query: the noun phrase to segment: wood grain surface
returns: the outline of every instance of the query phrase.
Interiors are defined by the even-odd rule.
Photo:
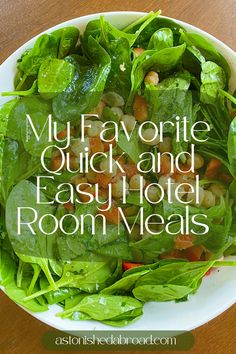
[[[164,15],[176,18],[190,23],[212,34],[236,50],[236,0],[161,0],[157,1],[149,0],[49,0],[0,0],[0,62],[2,62],[14,51],[25,42],[42,31],[59,23],[69,19],[93,13],[118,10],[149,11],[161,8]],[[42,335],[50,328],[33,318],[13,303],[1,292],[0,297],[0,354],[33,354],[54,353],[43,348],[41,341]],[[236,304],[233,307],[217,318],[205,325],[193,331],[195,339],[195,346],[187,353],[204,354],[222,354],[232,354],[236,352],[236,328],[235,324],[236,312]]]

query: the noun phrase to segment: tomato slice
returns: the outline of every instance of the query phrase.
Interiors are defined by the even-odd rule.
[[[215,178],[217,175],[221,166],[221,161],[217,159],[214,158],[210,160],[207,166],[205,174],[205,177],[210,178]]]
[[[127,262],[123,262],[122,267],[123,265],[123,270],[125,271],[130,269],[138,267],[144,265],[141,263],[137,263]]]
[[[191,247],[187,249],[186,248],[185,255],[186,253],[186,258],[190,261],[199,261],[201,257],[204,250],[202,246],[200,245],[196,245]]]

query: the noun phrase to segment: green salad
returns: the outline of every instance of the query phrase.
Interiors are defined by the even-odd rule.
[[[236,223],[235,210],[236,188],[236,98],[229,92],[230,68],[226,60],[208,40],[198,34],[187,32],[183,27],[171,20],[160,16],[160,12],[148,14],[121,30],[101,17],[88,23],[82,35],[76,27],[65,27],[38,37],[33,46],[18,59],[13,92],[3,92],[2,96],[13,96],[0,110],[0,283],[9,298],[32,312],[48,311],[49,305],[59,304],[58,316],[75,320],[96,320],[112,326],[124,326],[141,317],[144,303],[150,301],[186,301],[190,295],[197,291],[203,279],[214,267],[235,266],[236,262],[224,260],[225,256],[236,254]],[[19,232],[19,214],[22,219]],[[199,127],[193,133],[192,126]],[[139,165],[140,156],[145,157]]]

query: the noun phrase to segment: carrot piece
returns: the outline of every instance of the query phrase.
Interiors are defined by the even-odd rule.
[[[97,182],[99,185],[99,187],[106,189],[108,188],[109,182],[110,184],[112,180],[112,176],[111,175],[107,175],[103,173],[98,173],[97,176]]]
[[[60,139],[61,140],[66,138],[67,136],[67,128],[65,128],[65,129],[57,134],[57,139]],[[75,136],[75,130],[76,129],[72,128],[70,130],[70,136]]]
[[[104,152],[104,145],[101,140],[100,137],[93,137],[89,139],[90,146],[92,154],[99,152]]]
[[[214,159],[211,159],[207,165],[206,171],[205,173],[205,177],[208,178],[215,178],[217,175],[221,166],[221,161],[217,159],[213,158]]]
[[[56,171],[60,169],[64,168],[64,166],[62,166],[62,156],[60,155],[58,156],[56,156],[52,158],[50,163],[50,167],[52,171]]]
[[[148,107],[147,102],[144,97],[137,95],[136,95],[134,99],[133,105],[133,109],[134,115],[136,119],[139,123],[141,123],[147,120],[148,116]]]
[[[70,202],[63,204],[64,208],[70,212],[74,212],[75,209],[74,204],[73,204]]]
[[[79,196],[82,202],[86,203],[90,201],[90,199],[91,199],[89,195],[85,195],[81,193],[79,193]],[[84,189],[83,188],[83,192],[89,193],[90,195],[95,196],[95,188],[93,187],[88,187]]]
[[[174,242],[175,244],[175,249],[180,250],[184,250],[193,246],[193,242],[194,238],[193,236],[189,234],[185,234],[183,235],[181,234],[176,237]]]
[[[123,262],[122,265],[124,271],[137,267],[141,266],[144,264],[142,263],[137,263],[127,262]]]
[[[169,156],[167,155],[163,155],[161,156],[160,165],[160,173],[164,175],[167,175],[171,173],[171,161]]]
[[[107,200],[108,196],[108,192],[107,189],[100,188],[98,192],[99,196],[104,199]]]
[[[108,221],[114,224],[118,225],[119,221],[119,212],[117,207],[116,206],[112,206],[109,210],[101,210],[100,213],[106,217],[107,221]],[[107,204],[106,203],[105,208],[107,208]]]
[[[109,148],[111,144],[113,148],[116,146],[116,142],[114,138],[111,142],[103,142],[104,152],[105,152],[109,151]]]
[[[123,168],[127,177],[130,179],[133,176],[137,174],[138,174],[138,170],[136,165],[132,164],[126,164],[122,166],[124,167]]]
[[[181,171],[180,171],[176,169],[173,175],[173,179],[174,179],[178,182],[179,182],[183,183],[187,181],[187,179],[194,179],[196,176],[196,172],[189,171],[190,167],[186,165],[183,165],[180,167]]]
[[[79,168],[79,164],[78,159],[76,156],[70,155],[69,158],[69,163],[70,169],[74,171],[78,169]]]

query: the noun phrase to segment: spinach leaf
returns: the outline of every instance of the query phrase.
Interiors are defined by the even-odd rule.
[[[233,176],[236,177],[236,116],[232,121],[229,128],[228,139],[228,157],[230,165],[230,171]]]
[[[4,290],[8,297],[15,302],[30,311],[35,312],[43,312],[48,310],[48,306],[45,304],[41,304],[35,300],[24,301],[24,299],[26,295],[26,291],[22,288],[18,288],[15,283],[16,282],[13,282],[6,285]],[[28,285],[27,283],[26,288]]]
[[[226,201],[224,197],[221,197],[219,203],[214,206],[207,209],[202,207],[196,207],[189,205],[188,206],[189,210],[189,214],[192,215],[200,213],[205,215],[210,219],[214,219],[218,220],[225,216],[226,212],[227,205]],[[163,216],[166,220],[171,215],[175,214],[179,214],[185,216],[186,210],[186,205],[185,205],[181,203],[171,203],[173,204],[168,203],[168,201],[164,199],[163,202],[163,209],[162,207]]]
[[[122,276],[125,277],[129,275],[131,275],[137,272],[139,273],[140,272],[148,270],[149,271],[153,269],[155,269],[159,267],[159,265],[164,261],[158,261],[158,262],[147,264],[142,265],[132,268],[129,269],[124,272]]]
[[[160,254],[169,252],[173,249],[174,245],[174,236],[166,233],[162,233],[161,235],[147,235],[139,241],[130,243],[130,245],[131,249],[135,251],[137,250],[139,251],[137,262],[155,262]]]
[[[132,320],[136,318],[142,314],[142,303],[135,299],[131,297],[125,296],[118,296],[98,294],[99,295],[90,295],[82,299],[77,306],[59,314],[60,317],[72,317],[74,313],[78,312],[87,315],[91,318],[100,321],[112,321],[113,325],[117,325],[125,319],[125,324],[127,324]],[[135,315],[131,312],[135,310],[139,310]]]
[[[144,271],[140,271],[133,274],[128,275],[120,279],[116,282],[110,286],[106,288],[101,291],[102,294],[120,294],[130,292],[134,287],[137,280],[143,275],[149,272],[149,270],[142,270]]]
[[[45,99],[49,99],[54,97],[58,94],[62,92],[71,82],[74,76],[75,72],[75,68],[73,65],[66,61],[58,59],[53,59],[49,58],[42,63],[39,70],[38,77],[38,87],[40,95]]]
[[[186,50],[183,56],[183,68],[187,70],[199,78],[200,77],[201,69],[201,65],[206,61],[204,57],[201,53],[199,49],[194,46],[187,46]]]
[[[222,68],[215,63],[210,61],[208,61],[202,64],[201,81],[202,83],[200,91],[200,98],[202,102],[207,103],[211,103],[215,102],[218,96],[219,92],[220,89],[224,89],[226,83],[225,74]]]
[[[184,28],[172,20],[168,19],[168,18],[156,16],[144,29],[140,34],[137,39],[135,43],[135,45],[145,48],[147,47],[151,37],[158,29],[167,28],[171,29],[173,33],[174,37],[174,45],[178,45],[179,41],[180,34],[179,33],[180,29]],[[146,18],[147,18],[151,15],[149,14],[145,17],[143,17],[139,19],[124,29],[122,30],[128,33],[134,33],[139,29],[140,25],[140,23],[144,22]]]
[[[109,41],[106,47],[107,51],[111,58],[111,70],[108,76],[105,89],[107,91],[112,91],[118,93],[126,100],[128,97],[131,87],[131,77],[130,79],[132,66],[131,57],[131,52],[129,44],[126,38],[120,38],[115,40]]]
[[[20,96],[24,97],[27,96],[31,96],[37,93],[38,89],[37,80],[35,80],[32,85],[28,90],[21,90],[9,92],[4,92],[3,91],[2,96]]]
[[[29,277],[24,279],[24,284],[22,284],[22,288],[18,288],[15,281],[16,269],[17,269],[16,264],[9,254],[0,248],[0,284],[4,286],[4,290],[9,298],[27,309],[34,312],[38,312],[47,311],[48,309],[47,305],[40,305],[36,300],[32,300],[26,303],[22,300],[26,295],[26,290],[23,288],[27,288],[30,281]]]
[[[84,256],[77,259],[73,260],[69,263],[65,263],[63,267],[63,272],[61,277],[55,284],[57,288],[76,288],[83,292],[90,293],[96,293],[116,281],[116,279],[120,276],[121,264],[114,259],[108,258],[104,259],[103,257],[89,253]],[[55,290],[51,284],[50,285],[35,293],[25,298],[25,301],[33,299],[46,294],[54,290]]]
[[[139,29],[133,33],[128,33],[127,29],[122,31],[113,26],[108,22],[104,21],[103,17],[99,18],[101,19],[101,29],[105,37],[110,36],[114,37],[115,39],[122,38],[126,38],[129,42],[130,47],[132,47],[137,40],[138,38],[149,24],[160,15],[160,11],[159,11],[155,13],[149,13],[146,17],[142,19],[139,24],[140,24]]]
[[[231,74],[231,71],[229,65],[225,59],[216,49],[209,41],[202,36],[196,33],[185,32],[184,30],[180,29],[181,36],[180,41],[180,42],[184,42],[189,46],[194,46],[198,49],[199,49],[201,53],[206,59],[206,60],[214,62],[223,68],[227,79],[228,80]]]
[[[74,307],[86,296],[88,295],[85,293],[79,293],[81,294],[74,295],[70,297],[65,299],[65,308],[64,306],[65,310],[66,310],[70,309]]]
[[[188,118],[189,124],[187,132],[189,138],[191,137],[190,132],[191,127],[195,120],[198,107],[193,107],[193,103],[192,94],[189,90],[191,77],[188,72],[180,72],[165,79],[156,87],[149,85],[145,87],[145,96],[149,105],[149,112],[151,120],[157,124],[161,122],[170,121],[174,123],[178,115],[181,121],[185,116]],[[185,143],[182,138],[180,143],[175,140],[177,139],[173,139],[173,151],[174,155],[187,150],[188,143]],[[175,133],[175,125],[172,126],[168,125],[164,132],[171,135]],[[183,128],[181,128],[181,132],[183,135]],[[184,160],[184,155],[182,157]]]
[[[53,110],[57,118],[62,122],[71,121],[76,121],[81,113],[87,113],[97,106],[102,95],[111,66],[111,61],[109,56],[107,53],[93,37],[89,37],[88,42],[87,51],[90,61],[86,66],[79,65],[79,71],[75,74],[74,78],[67,88],[53,99]]]
[[[42,34],[36,41],[33,48],[28,51],[24,53],[18,65],[18,67],[26,76],[37,75],[40,66],[45,59],[50,58],[55,58],[57,57],[58,49],[58,41],[56,37],[50,34]]]
[[[3,250],[1,246],[0,251],[0,284],[4,286],[12,282],[16,273],[16,264],[15,262],[6,251]]]
[[[17,99],[15,99],[5,103],[4,105],[0,107],[0,123],[1,121],[0,128],[0,202],[1,200],[1,191],[2,185],[1,181],[2,175],[2,165],[3,153],[5,141],[4,141],[7,129],[8,121],[10,113],[17,101]]]
[[[208,270],[214,265],[215,261],[203,262],[176,262],[174,261],[171,263],[163,266],[156,269],[141,277],[136,283],[136,287],[146,285],[163,285],[168,284],[190,287],[194,290],[199,286],[199,282]]]
[[[165,48],[173,47],[173,33],[171,29],[169,28],[162,28],[153,33],[153,34],[149,42],[148,47],[147,49],[149,50],[150,49],[161,50]]]
[[[125,134],[121,132],[119,134],[119,138],[117,144],[131,159],[134,163],[138,163],[139,159],[139,156],[144,152],[148,150],[148,147],[143,144],[140,140],[138,132],[138,129],[134,129],[131,136],[129,142]]]
[[[157,301],[161,302],[166,301],[179,300],[186,297],[188,295],[194,291],[191,287],[180,285],[165,284],[163,285],[144,285],[136,287],[133,291],[133,295],[138,299],[141,301],[145,302],[152,301]]]
[[[209,226],[209,231],[207,240],[204,242],[204,246],[210,251],[214,253],[218,253],[228,242],[231,237],[230,238],[229,232],[231,227],[232,219],[232,211],[231,207],[229,203],[227,203],[226,206],[225,215],[222,224],[216,224],[209,220],[207,222]]]
[[[52,35],[58,39],[59,45],[58,49],[58,53],[57,55],[59,59],[63,58],[69,54],[70,53],[74,51],[79,38],[80,33],[78,28],[73,26],[69,26],[57,30],[53,32],[52,31]]]
[[[37,97],[25,97],[18,101],[11,111],[9,118],[8,126],[6,135],[10,138],[22,143],[26,151],[33,156],[41,157],[42,152],[49,144],[49,126],[47,122],[49,116],[52,112],[51,104]],[[29,115],[36,130],[40,138],[38,140],[35,135],[31,127],[29,121],[27,124],[27,114]],[[58,124],[58,130],[61,131],[64,129],[64,125]],[[51,157],[51,152],[49,148],[45,156],[47,157]],[[52,118],[52,127],[54,121]]]
[[[58,290],[49,292],[44,294],[48,304],[50,305],[59,303],[64,300],[79,293],[79,290],[75,288],[61,288]],[[41,290],[42,290],[48,287],[49,284],[46,278],[45,277],[41,277],[43,278],[40,278],[40,286]]]
[[[30,263],[34,263],[39,265],[53,288],[54,291],[56,287],[48,266],[48,258],[53,257],[54,253],[53,240],[53,235],[47,236],[41,232],[38,223],[31,224],[31,230],[27,224],[21,225],[21,235],[18,234],[18,208],[32,208],[30,209],[25,209],[21,216],[21,223],[28,223],[34,220],[35,215],[32,213],[32,209],[36,210],[38,219],[47,214],[53,214],[53,206],[46,204],[39,205],[36,200],[37,192],[36,186],[29,181],[23,180],[14,187],[10,194],[6,204],[6,227],[12,245],[16,254],[23,262]],[[55,228],[51,218],[43,226],[45,231],[50,233]],[[41,192],[40,196],[41,202],[46,203],[47,201],[46,197]]]
[[[89,36],[91,35],[97,40],[103,44],[112,40],[122,38],[128,40],[130,48],[136,42],[138,38],[149,24],[160,15],[160,11],[154,13],[152,12],[138,21],[139,26],[137,31],[129,31],[127,27],[125,30],[120,30],[109,23],[109,22],[105,21],[103,16],[100,17],[100,20],[94,20],[89,22],[85,30],[82,41],[83,43],[87,43]],[[133,25],[129,26],[130,27]]]
[[[148,50],[143,52],[140,56],[136,58],[133,64],[131,75],[132,88],[130,94],[127,105],[131,105],[134,96],[136,92],[140,87],[142,83],[146,73],[151,69],[162,73],[169,72],[175,68],[180,62],[185,51],[186,45],[182,43],[182,45],[170,48],[165,48],[161,50]]]
[[[6,138],[5,140],[5,144],[2,163],[2,182],[1,180],[2,192],[3,198],[6,200],[8,196],[9,192],[13,185],[23,179],[26,179],[32,176],[40,167],[40,162],[39,158],[36,158],[27,153],[21,145],[17,141],[12,139]]]

